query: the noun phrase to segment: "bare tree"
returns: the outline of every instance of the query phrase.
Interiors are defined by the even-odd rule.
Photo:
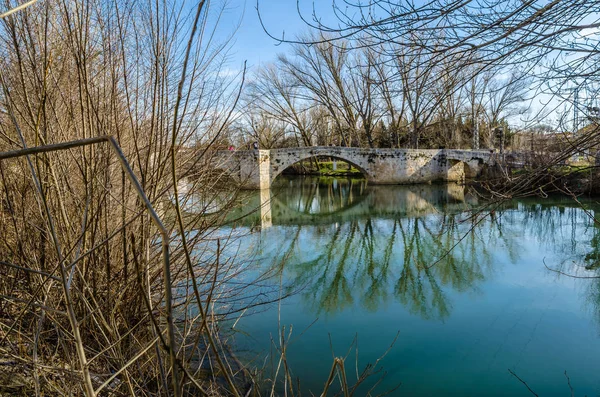
[[[528,109],[526,103],[529,98],[529,91],[531,87],[531,77],[524,73],[519,71],[511,71],[506,78],[492,78],[489,83],[485,95],[485,116],[487,120],[488,129],[486,138],[488,147],[492,147],[493,129],[499,126],[502,120],[524,114]]]
[[[477,73],[476,70],[468,81],[466,89],[467,89],[468,117],[471,123],[472,141],[472,149],[479,149],[481,140],[480,131],[481,118],[484,112],[484,107],[483,103],[485,94],[491,77],[490,73]],[[479,66],[472,66],[477,70]]]
[[[380,90],[377,89],[377,79],[378,79],[376,66],[377,64],[376,53],[368,48],[366,48],[355,54],[355,58],[347,79],[351,80],[350,91],[350,95],[352,99],[351,105],[359,119],[360,128],[366,139],[368,146],[371,148],[375,147],[374,132],[376,126],[381,116],[381,101],[379,97]]]
[[[280,55],[279,60],[281,66],[304,90],[304,99],[314,101],[328,110],[336,129],[336,133],[339,137],[342,145],[351,145],[353,141],[357,141],[357,118],[352,105],[353,101],[350,95],[350,87],[345,75],[347,71],[349,53],[343,44],[339,47],[324,43],[309,47],[301,45],[294,46],[294,60],[284,55]]]
[[[300,92],[303,88],[290,76],[279,69],[276,65],[272,64],[264,67],[258,71],[249,87],[248,102],[252,104],[251,113],[258,111],[263,113],[290,126],[293,130],[299,134],[302,143],[307,146],[312,146],[312,126],[307,113],[310,108],[311,104],[304,99],[304,95]]]
[[[419,147],[419,140],[423,129],[427,125],[437,109],[436,108],[440,98],[435,96],[432,88],[434,83],[435,70],[436,66],[425,52],[417,50],[415,52],[409,45],[406,47],[401,47],[395,59],[397,72],[402,82],[403,92],[403,102],[406,104],[407,114],[409,121],[409,137],[410,147],[415,149]]]
[[[377,83],[376,87],[379,92],[379,96],[381,99],[382,117],[387,123],[390,136],[390,140],[396,147],[400,147],[401,143],[400,140],[401,136],[400,131],[406,122],[405,118],[406,104],[404,100],[402,79],[394,78],[394,69],[384,62],[376,62],[373,66],[375,70],[377,78]]]
[[[283,122],[272,117],[265,113],[254,111],[248,109],[243,120],[244,126],[250,129],[250,134],[253,140],[259,143],[259,147],[265,149],[269,149],[277,147],[282,144],[285,137],[286,127]]]
[[[436,101],[438,105],[435,116],[436,120],[439,125],[438,129],[441,140],[440,144],[445,147],[462,147],[466,146],[459,123],[464,110],[467,95],[463,87],[465,83],[464,80],[466,73],[456,73],[454,66],[455,59],[447,59],[439,65],[440,69],[440,78],[437,85],[434,88],[434,94],[439,99]]]
[[[221,246],[206,246],[206,238],[222,214],[211,219],[200,216],[213,205],[219,186],[206,164],[210,146],[228,124],[239,93],[239,81],[222,78],[227,41],[217,42],[214,35],[221,8],[211,8],[202,0],[191,11],[185,2],[106,2],[88,0],[81,2],[39,2],[0,21],[0,152],[0,193],[2,197],[0,225],[0,293],[3,297],[0,322],[0,355],[14,357],[16,373],[30,374],[34,381],[30,394],[138,394],[147,392],[174,396],[220,387],[216,381],[200,377],[198,363],[209,354],[231,393],[239,395],[231,370],[226,363],[209,310],[214,291],[225,290],[223,283],[210,281],[216,272],[223,281],[237,272],[234,265],[220,263]],[[198,215],[185,218],[186,226],[196,231],[192,236],[183,226],[180,202],[187,194],[176,190],[184,177],[193,177],[191,192],[206,199]],[[155,207],[174,211],[177,225],[160,223]],[[190,286],[184,295],[176,285]]]

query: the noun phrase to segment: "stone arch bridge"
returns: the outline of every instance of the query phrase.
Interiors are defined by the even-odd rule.
[[[485,165],[493,165],[496,161],[496,154],[488,150],[421,149],[371,149],[323,146],[325,147],[305,147],[263,150],[252,150],[222,151],[217,152],[213,160],[213,166],[229,174],[244,187],[250,189],[268,189],[277,176],[281,174],[285,169],[298,162],[317,157],[330,157],[348,162],[361,171],[369,183],[378,184],[400,184],[423,183],[435,181],[462,181],[466,178],[473,178],[479,175]]]

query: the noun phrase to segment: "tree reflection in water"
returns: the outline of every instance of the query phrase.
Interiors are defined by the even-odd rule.
[[[557,277],[566,277],[581,278],[584,282],[592,277],[592,282],[581,284],[585,286],[584,300],[594,314],[597,324],[600,325],[600,213],[597,200],[587,200],[578,204],[568,197],[564,197],[542,204],[531,199],[519,201],[518,208],[524,213],[523,220],[524,226],[533,231],[537,240],[548,250],[550,259],[544,258],[545,265],[550,269],[557,272]]]
[[[317,314],[333,315],[356,305],[373,312],[393,299],[398,300],[413,313],[428,319],[445,319],[451,314],[452,304],[448,296],[451,291],[478,293],[478,288],[494,271],[494,251],[501,249],[513,264],[517,262],[522,242],[519,236],[525,228],[533,230],[535,238],[556,256],[572,258],[572,263],[585,263],[588,269],[596,268],[600,254],[600,231],[581,209],[535,204],[524,201],[508,203],[493,213],[477,214],[473,201],[464,195],[464,188],[455,185],[423,186],[368,187],[360,181],[307,180],[286,182],[293,187],[274,192],[273,223],[286,225],[286,237],[275,263],[285,262],[283,269],[288,286],[304,286],[301,299]],[[599,302],[600,287],[589,293]],[[566,229],[582,231],[564,237]],[[484,215],[485,219],[479,223],[478,216]]]

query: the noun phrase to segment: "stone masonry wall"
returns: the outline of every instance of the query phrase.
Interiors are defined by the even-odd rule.
[[[264,189],[269,188],[274,179],[284,170],[295,163],[317,156],[333,157],[351,163],[362,172],[371,184],[400,184],[423,183],[438,181],[460,181],[478,175],[484,164],[493,162],[493,155],[488,151],[452,150],[372,149],[336,147],[304,147],[283,149],[225,152],[219,152],[218,168],[224,169],[231,173],[244,187],[252,189]]]

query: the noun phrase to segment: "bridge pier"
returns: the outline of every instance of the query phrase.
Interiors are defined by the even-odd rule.
[[[271,193],[270,189],[260,189],[260,202],[261,228],[263,229],[271,227],[273,223],[272,222],[271,197]]]

